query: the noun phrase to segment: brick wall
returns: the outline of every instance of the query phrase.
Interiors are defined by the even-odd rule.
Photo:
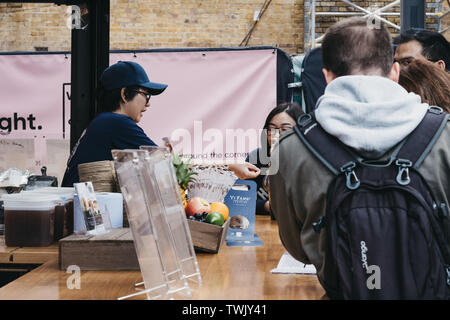
[[[191,47],[238,47],[254,23],[253,18],[255,11],[260,10],[265,2],[265,0],[121,0],[111,0],[111,24],[110,49],[141,49]],[[33,51],[46,48],[50,51],[70,50],[70,31],[66,26],[66,6],[60,6],[44,4],[0,4],[0,51]],[[257,24],[248,43],[248,46],[270,45],[279,47],[292,54],[303,51],[303,0],[272,0]]]
[[[232,47],[239,46],[254,23],[253,18],[255,11],[260,10],[264,3],[271,2],[255,27],[247,46],[256,46],[265,45],[278,46],[290,54],[300,53],[304,51],[304,36],[305,16],[304,7],[307,0],[148,0],[111,0],[111,28],[110,43],[111,49],[142,49],[192,47]],[[66,27],[67,7],[47,4],[0,3],[0,51],[70,51],[70,29]],[[317,12],[330,11],[356,11],[341,1],[317,1]],[[333,17],[316,17],[316,33],[320,35],[339,18]],[[376,5],[380,7],[391,1],[353,1],[364,8]],[[440,0],[428,0],[427,7],[429,12],[435,11]],[[437,19],[427,17],[427,27],[432,29],[437,27]],[[449,25],[450,14],[443,21],[443,28]],[[390,17],[390,21],[400,24],[400,17]],[[399,11],[398,5],[389,11]],[[446,32],[448,38],[450,32]]]
[[[66,6],[58,6],[51,4],[34,4],[0,3],[0,51],[36,51],[48,49],[48,51],[53,51],[70,50],[70,40],[71,32],[66,26]]]
[[[195,0],[186,0],[176,1],[172,0],[154,1],[129,1],[119,0],[112,1],[111,18],[111,48],[117,48],[128,49],[162,47],[216,47],[239,46],[253,24],[254,12],[261,9],[264,0],[207,0],[203,1]],[[258,22],[248,43],[249,46],[266,45],[278,46],[283,49],[292,53],[300,52],[303,48],[303,1],[295,0],[273,0]]]

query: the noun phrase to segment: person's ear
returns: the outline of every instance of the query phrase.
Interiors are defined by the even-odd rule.
[[[389,72],[388,78],[395,82],[399,83],[400,69],[400,64],[398,62],[394,62],[394,64],[392,66],[390,73]]]
[[[121,103],[126,103],[127,101],[125,93],[125,88],[122,88],[120,93],[121,95]]]
[[[328,70],[324,68],[323,67],[322,71],[325,78],[327,84],[328,84],[337,77],[335,75],[331,70]]]
[[[444,61],[442,60],[440,60],[436,62],[437,66],[443,70],[445,71],[446,69],[446,65]]]

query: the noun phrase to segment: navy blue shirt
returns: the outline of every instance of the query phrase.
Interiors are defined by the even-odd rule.
[[[79,183],[78,164],[107,160],[112,160],[111,150],[116,149],[138,149],[143,145],[157,146],[130,117],[120,114],[110,112],[106,112],[100,114],[91,122],[78,141],[68,161],[67,168],[61,186],[64,187],[73,187],[73,183]]]

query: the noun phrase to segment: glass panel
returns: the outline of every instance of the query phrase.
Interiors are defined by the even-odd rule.
[[[172,233],[176,251],[181,267],[183,273],[186,278],[196,281],[201,285],[201,277],[193,245],[190,231],[183,206],[175,172],[170,154],[166,148],[153,147],[145,146],[141,146],[141,149],[150,151],[148,160],[149,170],[152,179],[155,183],[159,192],[159,196],[165,210],[168,224]]]
[[[174,245],[173,235],[167,222],[165,210],[157,189],[149,174],[148,161],[149,157],[147,151],[139,150],[112,150],[113,156],[116,164],[116,169],[119,181],[126,205],[126,210],[135,243],[136,250],[146,291],[149,299],[160,298],[164,299],[173,298],[173,293],[184,291],[190,296],[190,290],[182,273]]]

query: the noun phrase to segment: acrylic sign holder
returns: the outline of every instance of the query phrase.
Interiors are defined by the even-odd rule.
[[[186,297],[191,297],[191,292],[186,279],[197,276],[199,282],[201,281],[200,274],[194,250],[190,251],[189,247],[183,251],[180,244],[183,233],[183,222],[187,225],[185,215],[180,219],[183,208],[180,200],[169,207],[170,197],[166,200],[163,195],[167,195],[171,182],[170,170],[165,170],[170,163],[170,159],[164,159],[159,153],[152,157],[146,150],[113,150],[113,156],[121,190],[125,201],[127,214],[144,283],[136,284],[137,286],[144,284],[145,290],[120,298],[121,300],[137,295],[146,294],[148,299],[174,299],[175,292]],[[192,245],[192,241],[184,242],[184,247],[187,247],[186,243]],[[188,231],[189,240],[191,235]],[[188,256],[192,251],[193,255]]]
[[[126,153],[128,152],[113,152],[113,156],[116,162],[122,162],[120,166],[116,169],[122,193],[124,197],[129,224],[132,232],[137,256],[144,284],[145,290],[119,299],[123,299],[146,293],[148,299],[173,299],[173,293],[183,290],[188,291],[188,296],[190,293],[189,288],[183,279],[179,265],[174,251],[166,224],[162,223],[161,214],[155,214],[147,195],[146,182],[144,179],[144,173],[145,169],[142,157],[139,157],[138,152]]]
[[[147,146],[141,146],[140,149],[148,151],[148,155],[146,160],[151,178],[159,192],[159,199],[162,203],[164,207],[168,224],[173,236],[175,248],[183,274],[186,278],[195,282],[201,285],[201,277],[195,253],[190,231],[183,206],[175,172],[170,154],[166,148]]]

